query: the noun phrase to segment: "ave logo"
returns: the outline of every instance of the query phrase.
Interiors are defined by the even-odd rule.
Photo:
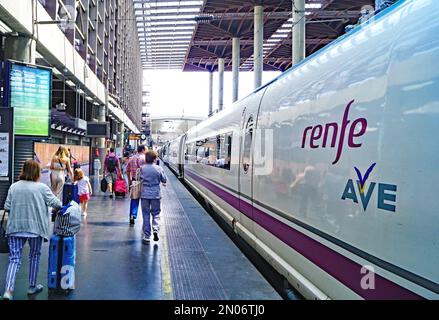
[[[376,190],[377,196],[377,208],[387,211],[394,212],[396,211],[396,200],[397,186],[390,184],[371,182],[368,185],[367,181],[377,163],[373,163],[366,171],[363,176],[361,172],[358,168],[354,167],[358,178],[355,182],[351,179],[349,179],[346,185],[341,199],[346,201],[350,200],[358,204],[360,199],[364,211],[366,211],[368,207],[373,194]]]

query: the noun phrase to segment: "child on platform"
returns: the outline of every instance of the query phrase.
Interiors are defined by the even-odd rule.
[[[75,181],[78,185],[78,194],[81,207],[81,210],[82,216],[86,217],[87,216],[87,212],[88,202],[89,201],[92,194],[92,188],[89,179],[84,173],[82,169],[78,168],[76,168],[74,174],[74,179]]]

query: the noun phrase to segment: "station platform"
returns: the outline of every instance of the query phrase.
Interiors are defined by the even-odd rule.
[[[38,283],[44,284],[44,291],[36,296],[28,297],[26,293],[28,286],[28,244],[23,252],[22,267],[18,273],[14,295],[15,300],[33,299],[37,300],[58,299],[85,300],[280,300],[280,296],[261,274],[173,174],[165,167],[169,182],[166,187],[162,188],[162,204],[160,240],[146,245],[142,243],[142,217],[140,211],[135,226],[129,226],[129,198],[121,199],[111,199],[100,192],[97,179],[93,184],[95,192],[89,204],[88,216],[84,220],[80,231],[77,236],[76,269],[76,288],[68,296],[58,295],[48,296],[47,281],[48,243],[43,244]],[[0,254],[0,293],[3,294],[8,258],[7,254]]]

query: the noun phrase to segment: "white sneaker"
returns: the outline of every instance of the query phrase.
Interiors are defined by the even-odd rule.
[[[146,244],[150,244],[150,238],[149,238],[144,235],[142,239],[143,243]]]
[[[87,217],[87,213],[85,210],[83,213],[82,211],[82,216],[85,217]]]
[[[6,291],[3,295],[3,300],[13,300],[12,295],[12,293],[8,291]]]
[[[28,290],[27,294],[30,295],[36,294],[41,292],[42,291],[43,291],[44,286],[40,284],[38,284],[34,287],[30,287]]]

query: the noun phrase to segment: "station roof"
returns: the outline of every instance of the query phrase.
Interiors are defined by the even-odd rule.
[[[225,70],[232,70],[232,37],[241,38],[241,71],[252,71],[253,67],[254,15],[254,6],[259,4],[264,6],[264,70],[284,71],[291,66],[292,45],[291,41],[292,19],[292,0],[134,0],[137,24],[139,35],[143,67],[145,69],[181,69],[185,71],[196,71],[217,70],[218,58],[225,58]],[[306,52],[307,56],[313,53],[345,33],[345,26],[356,23],[364,6],[374,6],[374,0],[306,0]]]

